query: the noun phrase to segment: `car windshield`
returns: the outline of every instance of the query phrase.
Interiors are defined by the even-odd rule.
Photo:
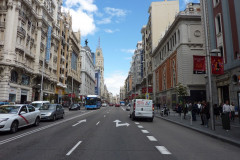
[[[36,108],[40,108],[41,107],[41,103],[34,103],[30,104],[32,105]]]
[[[77,107],[77,104],[71,104],[70,107]]]
[[[20,106],[0,106],[0,114],[17,114],[19,110]]]
[[[54,110],[55,109],[55,105],[50,104],[46,104],[42,106],[38,109],[41,110]]]
[[[96,105],[97,99],[95,98],[87,98],[86,101],[86,105]]]

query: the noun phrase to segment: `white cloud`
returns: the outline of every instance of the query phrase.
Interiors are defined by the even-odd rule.
[[[103,9],[105,10],[104,11],[108,14],[112,16],[114,16],[121,17],[126,16],[127,12],[126,10],[114,8],[107,7]]]
[[[119,94],[120,92],[120,87],[123,86],[124,86],[125,80],[127,77],[127,73],[125,73],[121,71],[115,71],[115,72],[110,74],[110,75],[106,77],[104,81],[105,81],[105,83],[107,86],[108,91],[112,93],[113,93],[113,95]]]
[[[94,0],[67,0],[65,1],[65,5],[62,10],[69,11],[72,17],[72,25],[73,31],[77,31],[80,29],[82,37],[83,36],[85,36],[89,34],[94,34],[96,31],[97,30],[94,19],[93,14],[97,12],[98,8],[97,7],[94,3]]]
[[[110,34],[120,31],[119,29],[112,30],[110,29],[107,29],[103,30],[107,33],[111,33]]]
[[[107,24],[111,23],[111,18],[109,17],[110,18],[105,18],[101,20],[99,20],[98,19],[97,24]]]
[[[135,51],[135,49],[121,49],[122,52],[129,53],[134,53]]]

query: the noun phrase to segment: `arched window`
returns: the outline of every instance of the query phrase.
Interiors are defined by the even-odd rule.
[[[163,90],[166,90],[166,67],[164,67],[163,72],[163,76],[162,74],[163,79],[162,84],[163,82]]]
[[[218,14],[215,18],[215,22],[216,34],[218,34],[222,32],[222,25],[221,18],[221,14]]]
[[[172,66],[172,87],[175,87],[176,85],[176,73],[175,66],[175,62],[173,59]]]
[[[17,83],[18,79],[18,74],[14,69],[11,73],[11,82],[16,83]]]

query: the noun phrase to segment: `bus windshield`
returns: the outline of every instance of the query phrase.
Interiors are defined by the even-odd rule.
[[[92,98],[88,97],[86,100],[86,105],[96,105],[97,99],[96,98]]]

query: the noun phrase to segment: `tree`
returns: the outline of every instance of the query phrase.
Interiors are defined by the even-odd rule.
[[[187,87],[180,83],[178,83],[175,89],[179,98],[179,103],[182,103],[182,99],[183,100],[186,98],[184,97],[188,95],[187,88]]]

